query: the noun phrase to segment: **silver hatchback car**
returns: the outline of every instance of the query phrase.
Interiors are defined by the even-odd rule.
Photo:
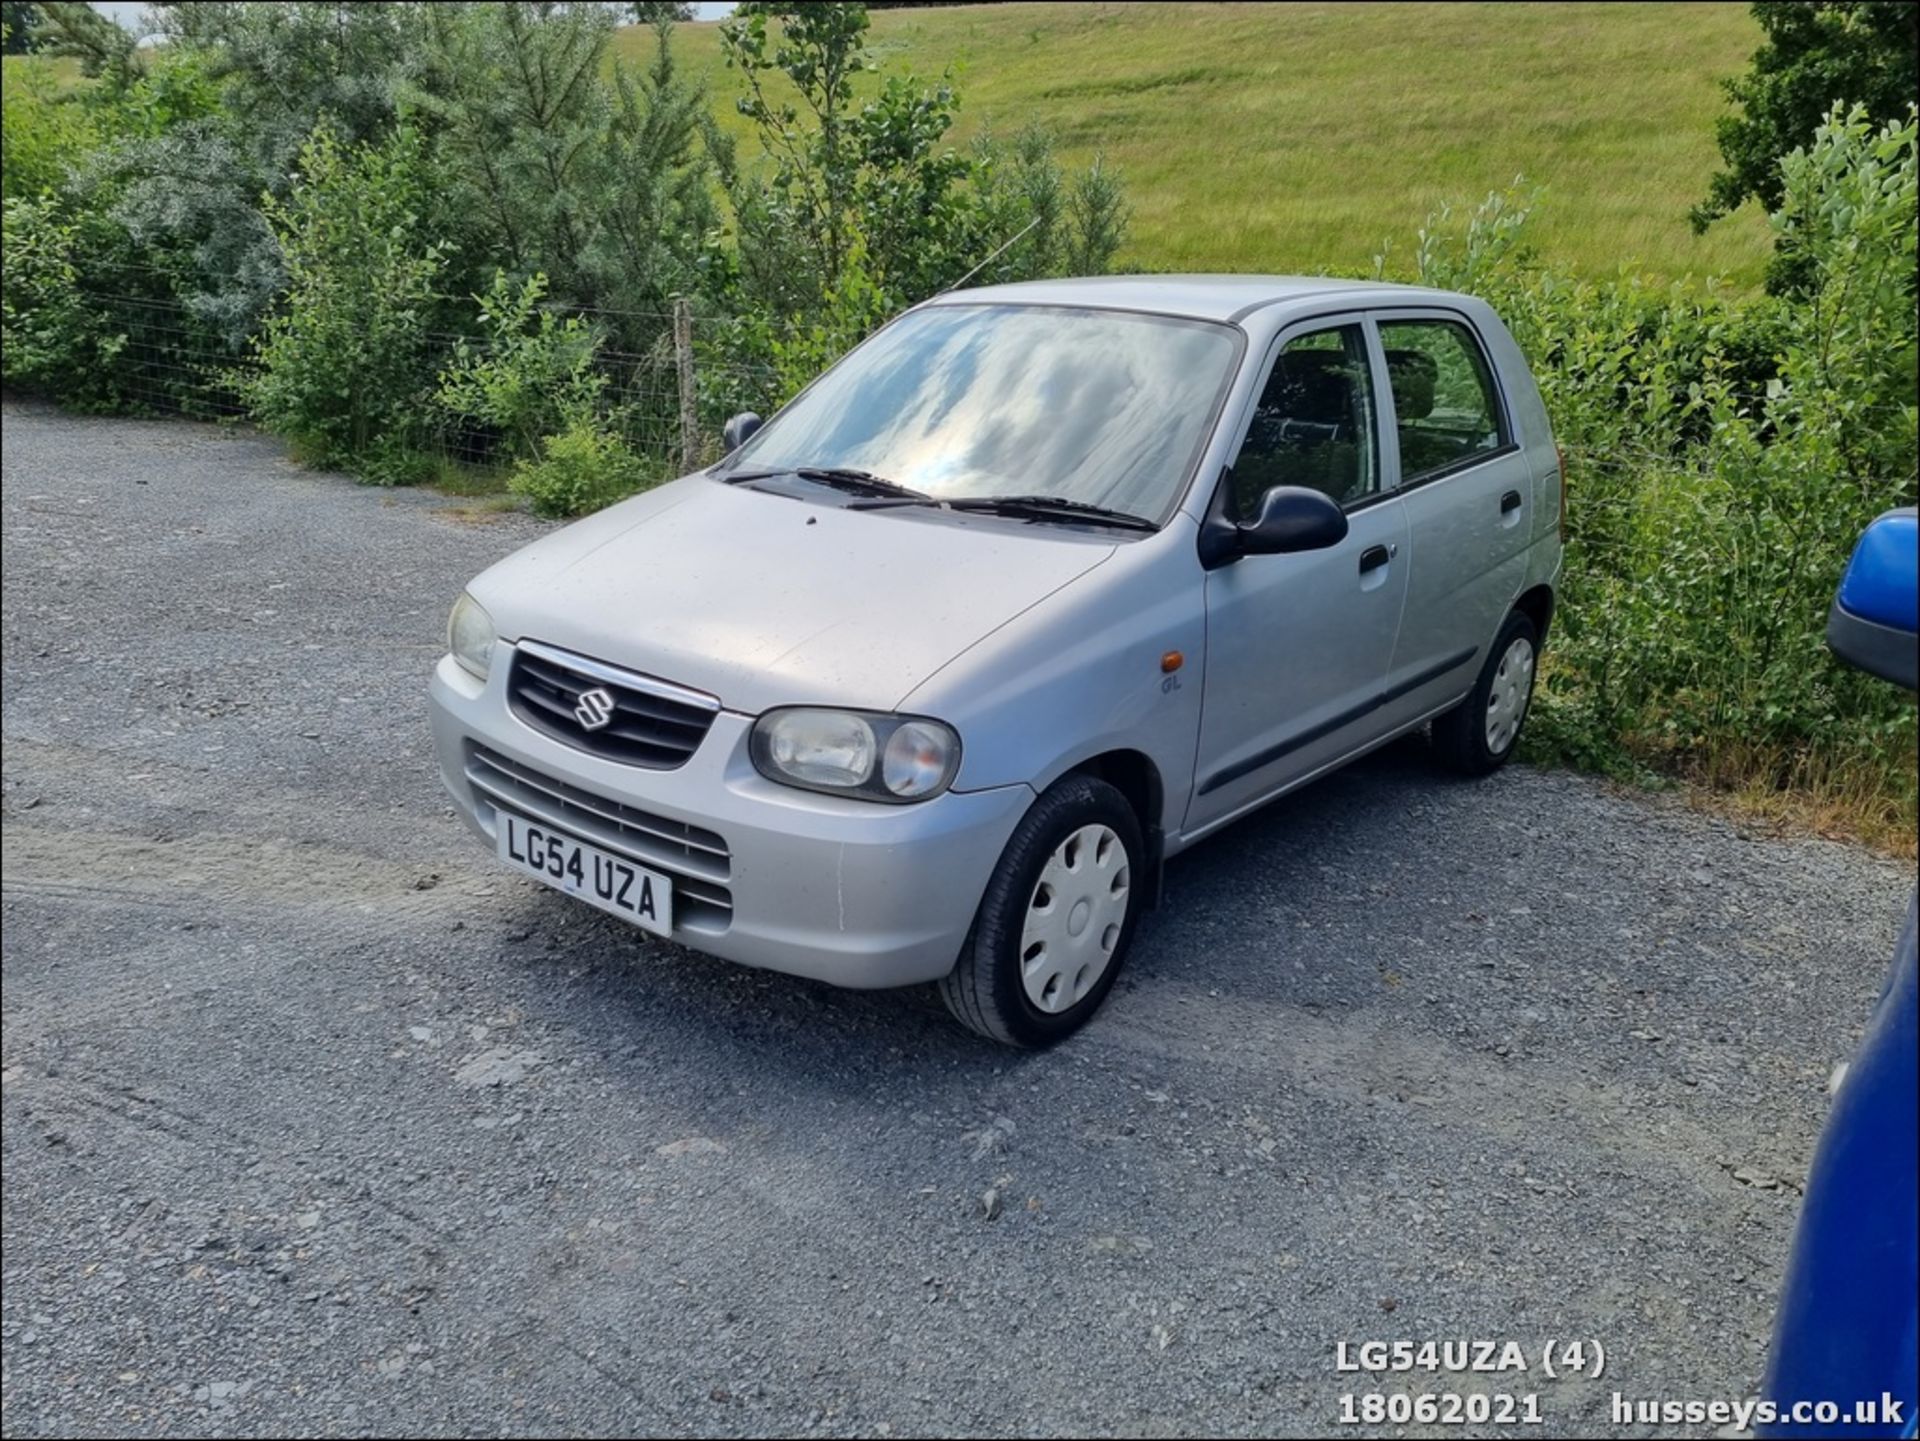
[[[503,862],[643,928],[730,960],[860,988],[934,982],[961,1022],[1004,1043],[1044,1045],[1084,1024],[1109,992],[1166,859],[1257,807],[1426,722],[1446,762],[1477,775],[1505,762],[1523,725],[1560,568],[1564,479],[1539,392],[1510,334],[1484,302],[1447,292],[1323,279],[1146,276],[1022,284],[946,294],[902,314],[771,418],[735,417],[723,461],[542,538],[478,576],[457,602],[430,694],[441,775],[461,809]]]

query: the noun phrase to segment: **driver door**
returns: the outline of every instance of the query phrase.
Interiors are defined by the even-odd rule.
[[[1359,314],[1313,319],[1282,335],[1269,358],[1267,377],[1245,420],[1240,450],[1226,479],[1228,512],[1237,520],[1252,515],[1266,489],[1281,484],[1312,487],[1333,496],[1348,514],[1349,534],[1335,547],[1291,554],[1244,555],[1207,572],[1207,659],[1195,788],[1184,828],[1189,832],[1222,821],[1373,739],[1382,724],[1381,703],[1407,593],[1408,547],[1404,502],[1383,488],[1386,473],[1378,398],[1387,387],[1372,324]]]

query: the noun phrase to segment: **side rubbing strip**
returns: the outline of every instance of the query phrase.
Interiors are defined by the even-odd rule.
[[[1296,750],[1317,741],[1470,662],[1478,655],[1478,649],[1470,647],[1444,659],[1383,690],[1362,704],[1307,729],[1265,750],[1213,773],[1200,783],[1196,794],[1204,795],[1264,768]]]
[[[1428,667],[1382,692],[1372,708],[1388,704],[1410,693],[1473,660],[1478,654],[1477,647],[1468,647]]]

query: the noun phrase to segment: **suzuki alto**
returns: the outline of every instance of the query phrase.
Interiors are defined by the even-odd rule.
[[[958,1020],[998,1042],[1042,1046],[1082,1026],[1108,995],[1167,859],[1267,803],[1404,733],[1430,724],[1435,752],[1456,770],[1482,776],[1510,758],[1525,720],[1561,564],[1564,477],[1540,395],[1511,336],[1487,304],[1461,294],[1331,279],[1144,276],[1026,283],[949,293],[905,311],[771,417],[735,416],[721,461],[545,536],[476,577],[456,602],[430,697],[440,771],[460,810],[503,863],[639,927],[725,959],[859,988],[933,982]]]

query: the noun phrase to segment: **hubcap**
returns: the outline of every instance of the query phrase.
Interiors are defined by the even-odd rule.
[[[1125,845],[1112,827],[1096,823],[1075,830],[1056,848],[1035,885],[1022,933],[1020,955],[1022,980],[1028,999],[1042,1012],[1059,1013],[1088,995],[1109,966],[1126,920],[1130,891],[1130,867]]]
[[[1535,660],[1532,642],[1521,636],[1513,641],[1502,656],[1490,690],[1486,720],[1486,744],[1491,755],[1501,755],[1511,746],[1526,712],[1534,676]]]

